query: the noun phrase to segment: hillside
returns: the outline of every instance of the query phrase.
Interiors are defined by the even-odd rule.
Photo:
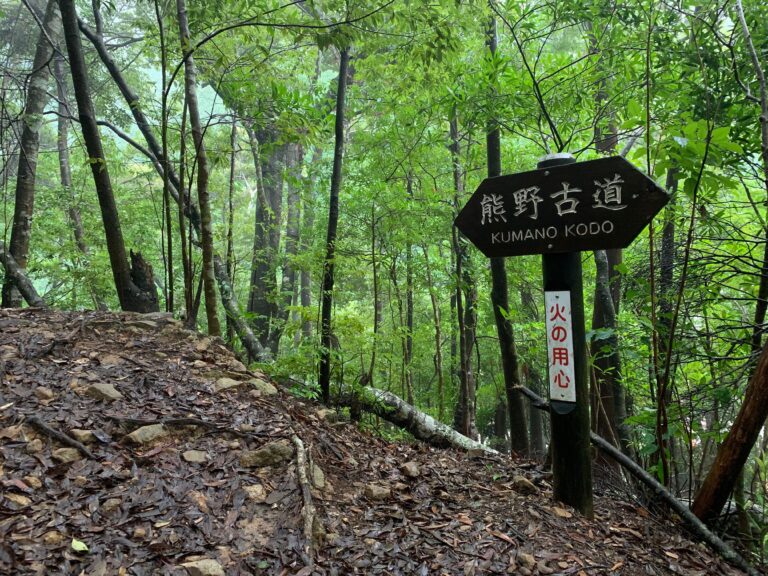
[[[221,343],[182,329],[178,322],[163,314],[68,313],[27,309],[0,312],[0,574],[150,575],[155,574],[544,574],[582,575],[741,574],[692,539],[671,520],[655,517],[638,502],[597,493],[595,521],[587,521],[552,501],[548,475],[532,463],[384,441],[336,419],[334,413],[275,388],[262,374],[248,371]],[[315,507],[312,549],[305,548],[306,510]]]

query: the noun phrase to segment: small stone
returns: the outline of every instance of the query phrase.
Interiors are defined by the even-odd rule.
[[[119,509],[122,502],[120,498],[109,498],[101,505],[100,510],[102,514],[109,514]]]
[[[513,477],[512,484],[513,489],[517,492],[526,495],[536,494],[539,492],[539,488],[535,486],[532,482],[523,476],[517,475]]]
[[[42,481],[38,477],[34,476],[24,476],[23,480],[29,487],[36,490],[42,488]]]
[[[517,559],[524,568],[531,569],[536,565],[536,561],[533,555],[523,552],[518,552]]]
[[[206,514],[210,514],[210,509],[208,503],[207,497],[202,492],[194,490],[190,492],[187,496],[198,508],[202,512]]]
[[[243,488],[246,493],[248,499],[254,502],[261,503],[265,501],[266,497],[266,493],[264,487],[260,484],[253,484],[255,485],[244,486]]]
[[[226,377],[222,377],[216,381],[213,388],[215,393],[219,393],[229,389],[236,388],[243,385],[245,382],[236,380]]]
[[[38,438],[35,438],[27,443],[26,448],[27,453],[32,454],[42,451],[44,446],[42,440]]]
[[[186,461],[190,463],[200,464],[204,463],[208,461],[208,456],[207,452],[198,450],[187,450],[182,454],[182,458]]]
[[[54,392],[50,388],[42,386],[36,387],[34,393],[37,398],[42,401],[48,401],[52,400],[55,396]]]
[[[233,440],[228,443],[228,448],[232,450],[237,450],[241,448],[241,443],[237,440]]]
[[[414,461],[409,461],[400,466],[400,470],[406,477],[413,478],[420,476],[421,472],[418,463]]]
[[[122,399],[123,395],[111,384],[105,383],[97,383],[87,387],[85,394],[94,398],[110,402],[117,400]]]
[[[71,463],[80,460],[82,457],[81,453],[75,448],[68,447],[66,448],[60,448],[53,451],[52,456],[53,458],[62,463]]]
[[[234,372],[246,372],[247,370],[244,364],[235,358],[231,358],[226,365],[227,369]]]
[[[4,495],[6,499],[16,504],[17,506],[24,507],[30,506],[33,503],[29,497],[20,494],[12,493],[8,493]]]
[[[324,473],[322,469],[317,465],[313,463],[311,467],[311,481],[314,487],[319,490],[323,490],[326,486],[326,481]]]
[[[202,360],[195,360],[192,364],[193,367],[199,369],[206,368],[208,365],[208,363]]]
[[[255,451],[249,451],[241,453],[240,464],[243,467],[255,467],[278,466],[290,460],[293,454],[293,447],[288,440],[281,440],[272,442]]]
[[[46,532],[43,536],[43,541],[46,545],[53,546],[60,545],[66,538],[63,534],[55,530]]]
[[[394,491],[402,492],[408,490],[409,486],[401,482],[396,482],[393,486]]]
[[[253,425],[246,423],[244,423],[239,426],[239,431],[244,433],[248,433],[252,432],[256,429]]]
[[[338,421],[338,415],[336,411],[331,409],[324,408],[317,410],[317,416],[322,420],[332,423]]]
[[[183,563],[180,565],[185,568],[190,576],[225,576],[225,573],[222,567],[216,560],[210,559],[205,559]]]
[[[69,433],[70,436],[79,442],[84,443],[91,443],[96,442],[97,439],[92,430],[76,429],[71,429]]]
[[[83,487],[87,485],[88,481],[88,479],[84,476],[76,476],[73,481],[75,485],[79,487]]]
[[[140,445],[148,444],[154,441],[167,437],[170,433],[163,424],[152,424],[154,425],[143,426],[135,430],[126,436],[124,439],[133,444]]]
[[[195,350],[198,352],[203,352],[209,349],[211,345],[211,340],[208,338],[201,338],[197,343],[195,346]]]
[[[133,532],[132,538],[135,539],[139,540],[145,538],[147,533],[146,529],[143,527],[136,527]]]
[[[373,484],[367,484],[364,490],[365,497],[371,500],[381,500],[391,497],[391,491],[389,487],[384,487],[379,485]]]
[[[99,362],[101,366],[106,368],[120,365],[123,361],[121,357],[113,354],[106,354],[106,355],[98,357]]]
[[[259,391],[263,394],[268,396],[277,394],[278,392],[277,388],[272,384],[266,381],[259,378],[253,378],[247,382],[255,389]]]

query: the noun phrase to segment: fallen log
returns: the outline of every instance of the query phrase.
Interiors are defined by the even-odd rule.
[[[7,251],[4,243],[0,240],[0,260],[5,270],[6,275],[11,278],[19,292],[31,307],[37,307],[46,308],[47,306],[44,301],[39,295],[23,269],[21,268],[11,254]]]
[[[652,476],[608,441],[591,431],[590,436],[591,443],[616,461],[634,477],[650,489],[655,497],[664,502],[682,518],[690,531],[699,537],[725,560],[746,572],[751,576],[760,576],[760,572],[748,563],[746,559],[714,533],[682,502],[672,494]],[[520,385],[517,389],[531,400],[532,406],[538,409],[549,411],[549,404],[532,390]]]
[[[380,417],[412,434],[415,438],[437,447],[451,447],[466,450],[478,450],[491,454],[496,454],[496,450],[463,435],[404,401],[393,393],[366,386],[361,388],[356,395],[346,394],[338,398],[341,404],[348,407],[356,405],[361,409]]]

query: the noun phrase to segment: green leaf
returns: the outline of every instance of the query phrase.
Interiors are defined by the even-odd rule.
[[[75,552],[80,553],[87,553],[89,550],[88,546],[83,542],[74,538],[73,538],[71,542],[71,547]]]

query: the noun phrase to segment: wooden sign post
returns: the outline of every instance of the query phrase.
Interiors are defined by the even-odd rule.
[[[541,254],[545,295],[554,498],[572,506],[588,517],[593,516],[588,376],[582,282],[581,251],[627,247],[669,200],[668,193],[621,156],[576,163],[570,154],[554,154],[543,158],[535,171],[484,179],[455,220],[456,227],[488,257]]]

